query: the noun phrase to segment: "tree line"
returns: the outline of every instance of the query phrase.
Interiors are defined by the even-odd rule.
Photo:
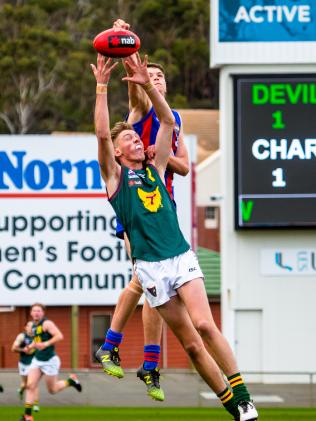
[[[93,112],[95,96],[95,83],[89,64],[96,61],[96,54],[91,43],[98,33],[111,27],[115,19],[120,17],[131,23],[131,28],[141,39],[141,53],[147,53],[151,61],[158,62],[164,65],[168,83],[168,101],[173,108],[216,108],[218,104],[218,72],[209,69],[209,0],[78,0],[25,0],[0,1],[0,133],[4,134],[49,133],[57,131],[93,132]],[[121,120],[127,112],[127,89],[125,83],[120,81],[124,74],[122,65],[113,74],[109,91],[112,120]]]

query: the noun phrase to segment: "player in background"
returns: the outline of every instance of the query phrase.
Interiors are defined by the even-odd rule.
[[[106,335],[105,342],[96,355],[106,373],[122,378],[124,373],[120,365],[118,350],[123,338],[123,331],[126,324],[138,303],[143,291],[135,273],[130,283],[123,291],[120,296],[111,322],[111,326]],[[154,399],[160,401],[164,400],[164,394],[159,382],[159,371],[160,345],[162,329],[162,319],[156,309],[151,309],[145,300],[142,314],[144,333],[144,361],[142,365],[137,371],[137,376],[145,383],[148,395]],[[132,124],[134,129],[142,139],[148,160],[154,159],[156,138],[160,124],[149,97],[143,89],[133,83],[128,83],[129,108],[128,123]],[[171,152],[165,174],[166,186],[172,200],[174,200],[173,179],[174,173],[184,176],[189,172],[189,163],[187,150],[184,143],[181,117],[177,111],[172,110],[176,122],[173,134]],[[167,86],[163,67],[155,63],[147,63],[150,80],[164,98],[167,92]],[[126,249],[130,251],[129,241],[124,234],[124,228],[118,219],[117,222],[117,236],[125,239]],[[121,19],[114,21],[113,28],[129,29],[130,25]]]
[[[19,373],[21,377],[21,382],[20,386],[18,390],[18,394],[21,400],[23,400],[23,396],[27,385],[27,380],[28,374],[35,351],[35,349],[28,349],[29,345],[33,342],[32,329],[32,322],[28,321],[24,326],[24,331],[18,334],[11,348],[12,352],[16,352],[19,353],[19,360],[18,365]],[[35,398],[33,408],[34,413],[39,411],[39,392],[38,387],[35,393]]]
[[[102,176],[106,184],[110,203],[121,220],[131,244],[131,253],[135,269],[151,307],[156,307],[160,314],[176,335],[201,376],[217,395],[229,413],[233,415],[236,421],[254,421],[258,419],[258,414],[236,365],[235,359],[227,341],[219,331],[213,330],[213,321],[203,281],[203,276],[196,258],[182,234],[179,227],[175,208],[165,187],[164,174],[169,156],[175,119],[166,101],[150,80],[147,68],[147,56],[142,64],[138,53],[136,63],[130,58],[125,59],[131,74],[123,79],[140,85],[150,97],[160,121],[160,126],[156,141],[155,166],[145,164],[144,147],[140,138],[130,125],[120,122],[110,132],[107,90],[111,72],[116,65],[99,54],[96,66],[92,65],[97,84],[95,114],[95,128],[98,141],[98,157]],[[220,368],[227,374],[228,367],[235,373],[228,377],[231,389],[225,384]],[[212,345],[212,355],[207,351],[202,338],[207,346]],[[172,243],[164,232],[172,235]]]
[[[4,391],[4,389],[2,385],[0,383],[0,393],[3,393]]]
[[[66,388],[72,386],[80,393],[82,389],[80,382],[75,374],[71,374],[67,380],[59,380],[58,376],[60,365],[60,360],[55,351],[55,344],[63,339],[62,333],[53,321],[49,320],[45,317],[45,305],[36,303],[31,306],[30,314],[32,319],[32,329],[33,341],[30,345],[26,347],[27,351],[35,350],[29,371],[26,390],[24,415],[20,419],[20,421],[33,421],[32,411],[36,396],[36,392],[39,386],[40,379],[44,376],[46,382],[46,386],[49,393],[54,394],[60,392]]]

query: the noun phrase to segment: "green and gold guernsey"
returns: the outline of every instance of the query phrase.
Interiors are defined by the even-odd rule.
[[[38,343],[47,341],[52,338],[52,335],[48,332],[44,332],[43,329],[43,323],[48,319],[44,318],[37,324],[33,323],[32,331],[33,331],[34,338],[34,342]],[[42,350],[37,350],[36,348],[35,355],[36,359],[40,361],[47,361],[55,355],[55,350],[54,345],[52,345]]]
[[[34,351],[30,354],[26,354],[25,352],[20,352],[20,359],[19,357],[20,362],[24,364],[25,365],[30,365],[34,355],[35,350],[32,350]],[[25,333],[23,333],[24,337],[24,338],[21,344],[20,343],[20,348],[23,348],[29,345],[33,342],[33,337],[28,335]]]
[[[157,169],[153,165],[148,165],[144,169],[138,170],[132,170],[126,167],[122,166],[120,183],[117,190],[109,200],[117,216],[120,220],[130,241],[132,258],[148,261],[158,261],[177,256],[189,250],[190,246],[186,241],[179,227],[175,206],[171,199],[167,190],[158,173]]]

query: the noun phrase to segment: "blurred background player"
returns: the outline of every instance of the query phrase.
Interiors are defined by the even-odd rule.
[[[120,296],[111,322],[111,326],[106,335],[105,343],[95,355],[101,363],[105,372],[119,378],[123,377],[124,373],[120,365],[118,350],[123,338],[123,330],[129,318],[133,312],[143,292],[135,273],[130,283],[123,291]],[[160,401],[164,400],[164,394],[159,382],[159,371],[160,345],[162,329],[162,319],[156,309],[151,309],[145,300],[142,315],[144,334],[144,361],[142,365],[137,371],[137,375],[146,385],[148,395],[154,399]],[[155,156],[155,143],[160,124],[149,97],[141,87],[133,83],[128,83],[129,111],[127,122],[131,124],[142,140],[147,158],[151,161]],[[183,138],[183,129],[180,115],[176,110],[172,110],[176,122],[173,134],[171,151],[165,175],[166,186],[172,200],[174,199],[173,177],[175,173],[185,177],[189,171],[189,163],[187,150]],[[167,87],[164,70],[160,64],[147,63],[150,80],[164,98],[167,92]],[[117,218],[117,236],[125,240],[126,248],[129,253],[130,247],[129,242],[124,233],[124,228]],[[114,21],[113,28],[129,29],[130,25],[121,19]]]
[[[55,323],[45,317],[45,305],[36,303],[31,306],[32,329],[33,341],[27,348],[29,350],[35,350],[34,354],[28,374],[27,386],[26,390],[24,415],[19,420],[33,421],[32,412],[33,407],[36,397],[36,392],[39,385],[40,379],[44,376],[46,382],[46,386],[49,393],[54,394],[60,392],[70,386],[74,387],[80,393],[82,389],[80,382],[75,374],[71,374],[67,380],[59,380],[58,376],[60,365],[60,360],[55,351],[55,344],[63,339],[63,335]]]
[[[21,383],[18,392],[19,396],[22,401],[24,393],[26,387],[28,374],[35,351],[35,349],[28,348],[33,341],[32,330],[32,326],[33,322],[29,320],[24,326],[24,331],[18,334],[12,346],[11,351],[19,353],[19,360],[18,365],[19,373],[21,377]],[[39,411],[39,388],[35,392],[35,398],[33,408],[34,413]]]

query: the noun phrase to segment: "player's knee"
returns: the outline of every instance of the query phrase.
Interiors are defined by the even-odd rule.
[[[200,319],[195,322],[194,325],[196,329],[202,337],[207,336],[211,334],[211,327],[210,322],[204,319]]]
[[[184,348],[189,357],[193,360],[195,360],[202,350],[203,349],[203,345],[202,341],[197,339],[183,344]]]
[[[57,393],[57,391],[54,385],[47,385],[47,392],[48,390],[49,394],[53,394]]]
[[[212,323],[208,320],[204,319],[200,319],[194,323],[194,325],[197,331],[198,331],[202,338],[208,338],[212,340],[219,332],[219,331],[215,324]]]
[[[34,381],[28,381],[26,385],[26,389],[32,392],[35,391],[36,387],[37,387],[37,383]]]

